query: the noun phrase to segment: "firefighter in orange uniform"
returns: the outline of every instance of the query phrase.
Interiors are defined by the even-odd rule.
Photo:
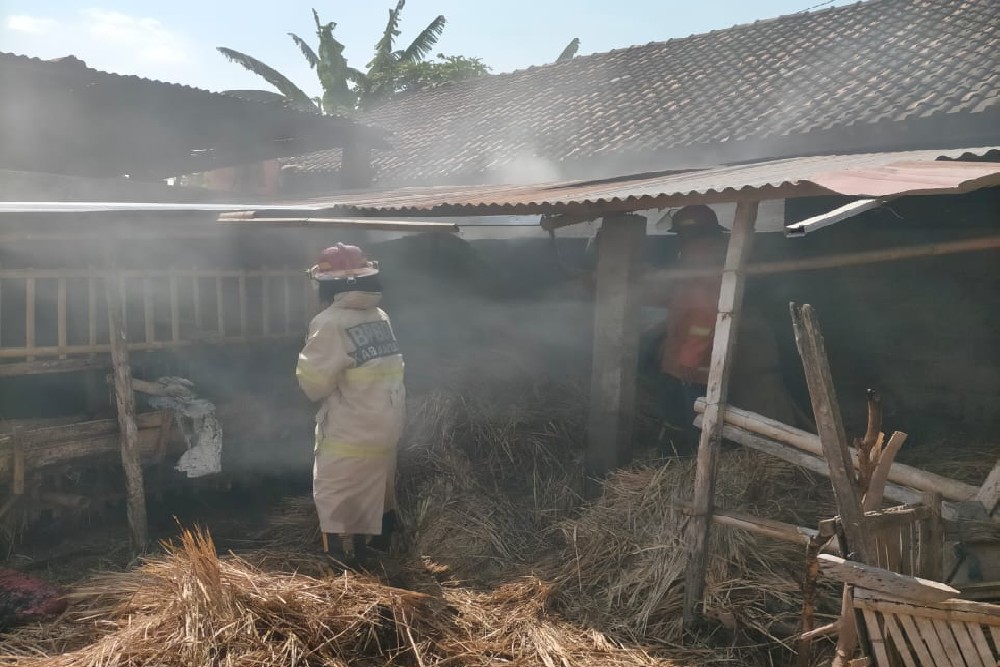
[[[714,337],[721,277],[717,275],[679,280],[672,284],[666,300],[667,318],[665,335],[660,350],[660,365],[666,423],[679,434],[685,450],[694,445],[697,437],[692,428],[694,417],[693,404],[697,398],[705,395]],[[693,205],[682,208],[672,216],[671,231],[677,234],[679,242],[678,267],[694,269],[720,267],[723,263],[727,245],[727,238],[713,210],[705,205]]]

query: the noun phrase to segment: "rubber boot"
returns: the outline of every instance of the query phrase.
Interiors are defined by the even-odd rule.
[[[353,535],[354,556],[352,560],[352,569],[370,572],[377,568],[378,564],[376,554],[369,546],[367,536],[363,535]]]
[[[383,514],[381,533],[371,539],[368,546],[373,550],[384,553],[390,552],[392,541],[392,534],[398,530],[398,519],[395,510],[391,510]]]
[[[347,553],[344,548],[344,542],[339,534],[325,533],[323,536],[323,549],[324,553],[329,560],[333,571],[339,573],[351,568],[354,566],[352,554]]]

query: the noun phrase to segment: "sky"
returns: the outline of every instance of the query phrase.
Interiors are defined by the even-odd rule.
[[[310,94],[319,94],[317,81],[287,33],[293,32],[315,44],[315,31],[311,10],[315,6],[323,21],[336,21],[336,36],[345,46],[349,64],[363,70],[395,0],[286,0],[254,3],[243,0],[172,0],[156,3],[116,0],[0,0],[0,51],[45,58],[75,55],[97,69],[180,83],[215,90],[268,87],[265,83],[226,59],[214,47],[224,46],[248,53],[282,72]],[[401,44],[406,44],[439,13],[449,21],[435,53],[480,57],[496,74],[553,61],[574,36],[581,39],[580,55],[685,36],[809,9],[847,4],[849,0],[506,0],[497,3],[480,0],[409,0],[403,12]]]

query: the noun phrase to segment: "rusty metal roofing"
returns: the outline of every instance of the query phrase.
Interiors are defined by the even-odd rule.
[[[347,119],[292,110],[281,104],[251,101],[182,85],[99,71],[72,57],[49,61],[0,52],[0,169],[97,177],[118,177],[125,175],[150,180],[303,153],[321,146],[329,149],[359,139],[387,147],[381,133]]]
[[[529,186],[429,187],[360,192],[303,201],[262,203],[242,202],[191,203],[57,202],[0,202],[0,213],[139,213],[219,213],[220,220],[264,225],[297,222],[308,225],[308,220],[318,218],[446,217],[461,216],[549,215],[568,214],[591,220],[605,213],[669,208],[689,203],[716,203],[829,195],[882,198],[909,195],[954,194],[1000,185],[1000,147],[980,147],[942,151],[923,151],[806,157],[667,173],[630,175],[613,179],[539,184]]]
[[[921,131],[947,123],[963,145],[995,142],[1000,112],[1000,3],[996,0],[873,0],[802,13],[687,37],[577,57],[568,61],[462,82],[401,97],[361,117],[364,121],[394,132],[393,149],[374,153],[376,175],[379,186],[483,182],[482,175],[515,172],[525,164],[544,164],[563,169],[578,161],[609,168],[602,175],[675,167],[673,160],[650,160],[648,166],[632,167],[646,154],[670,155],[686,147],[712,145],[716,153],[757,141],[758,149],[739,148],[741,156],[760,158],[827,152],[929,148],[940,133]],[[339,170],[340,153],[334,149],[287,160],[305,173]],[[809,137],[802,150],[775,151],[787,138]],[[902,125],[911,127],[900,141],[888,146],[885,138]],[[818,147],[818,135],[835,134],[830,147]],[[977,123],[984,133],[961,133]],[[738,159],[722,156],[716,162]]]
[[[693,202],[730,202],[742,199],[760,200],[834,194],[859,197],[875,197],[959,193],[1000,184],[1000,162],[984,161],[980,158],[1000,159],[999,147],[983,147],[940,151],[921,151],[804,157],[686,171],[634,175],[594,181],[563,182],[523,186],[416,187],[342,195],[299,202],[294,206],[264,208],[257,215],[274,218],[284,211],[307,209],[346,215],[469,216],[549,214],[588,214],[616,211],[632,211],[667,208]]]

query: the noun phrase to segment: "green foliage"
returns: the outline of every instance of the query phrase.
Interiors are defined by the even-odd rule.
[[[229,59],[262,78],[277,89],[292,107],[330,114],[343,114],[372,107],[385,101],[398,92],[479,76],[488,72],[488,68],[477,58],[438,55],[435,61],[426,60],[442,34],[446,24],[445,16],[438,16],[426,26],[406,48],[396,50],[396,39],[402,34],[399,27],[406,0],[398,0],[396,6],[389,10],[389,18],[365,72],[350,67],[343,54],[344,46],[333,36],[337,23],[321,21],[317,11],[313,10],[318,46],[315,50],[306,40],[293,33],[289,35],[319,79],[322,90],[322,97],[312,99],[285,76],[251,56],[223,47],[217,49]]]

